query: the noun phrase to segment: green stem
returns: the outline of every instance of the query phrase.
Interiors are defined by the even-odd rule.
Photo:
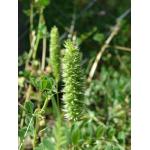
[[[46,110],[46,108],[50,99],[48,98],[47,97],[42,108],[40,111],[40,114],[43,114]]]
[[[33,12],[34,14],[33,9],[33,0],[31,0],[30,7],[30,33],[32,33],[33,27],[33,17],[34,19]]]
[[[23,108],[25,105],[25,104],[29,99],[31,93],[32,87],[33,86],[29,85],[26,95],[26,99],[25,100]],[[23,111],[22,114],[20,125],[20,128],[22,128],[24,124],[25,111]]]
[[[19,150],[21,150],[21,149],[23,145],[24,140],[27,134],[31,124],[33,120],[33,115],[32,118],[31,118],[27,128],[25,134],[24,133],[24,138],[21,143],[19,147]]]
[[[60,113],[55,100],[54,95],[52,98],[52,105],[54,116],[56,112],[56,117],[60,117]]]
[[[25,69],[27,69],[29,62],[33,54],[34,48],[36,37],[35,35],[35,31],[32,31],[32,38],[31,47],[29,51],[28,55],[25,66]]]
[[[39,120],[38,116],[36,116],[35,121],[35,128],[34,132],[33,145],[33,150],[35,149],[37,142],[38,135],[39,125]]]
[[[34,136],[33,141],[33,149],[36,147],[38,135],[39,127],[39,117],[37,116],[42,115],[46,112],[46,110],[47,106],[50,99],[51,98],[46,98],[44,103],[43,106],[39,112],[39,114],[37,109],[37,111],[38,115],[36,115],[35,124]]]
[[[39,29],[43,19],[43,8],[41,8],[40,11],[39,21],[38,28],[37,38],[36,39],[33,53],[33,58],[35,61],[36,58],[37,50],[41,36],[39,35],[41,34]]]
[[[56,92],[57,99],[57,101],[58,111],[60,107],[59,102],[59,92],[58,85],[58,81],[56,84],[57,94]]]
[[[33,53],[33,57],[34,61],[36,58],[37,50],[39,43],[40,39],[40,35],[39,30],[38,32],[35,44]]]
[[[33,30],[33,19],[34,17],[33,12],[34,14],[33,6],[33,2],[35,1],[31,0],[30,7],[30,32],[29,36],[30,42],[30,48],[27,59],[25,66],[26,69],[28,65],[33,52],[33,47],[35,46],[33,46],[35,42],[35,32]]]

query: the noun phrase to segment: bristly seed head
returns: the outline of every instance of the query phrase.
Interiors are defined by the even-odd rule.
[[[63,89],[64,95],[63,94],[64,107],[65,117],[70,120],[79,120],[81,116],[84,109],[84,77],[83,72],[81,68],[80,61],[81,63],[81,56],[77,47],[69,40],[68,39],[65,43],[66,52],[65,53],[63,60],[63,80],[65,84],[64,91]]]
[[[60,47],[59,38],[59,34],[58,30],[56,26],[55,26],[51,29],[50,38],[50,63],[52,68],[53,74],[56,80],[57,83],[60,79]]]

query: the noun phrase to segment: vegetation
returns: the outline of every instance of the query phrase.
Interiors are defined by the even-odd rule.
[[[50,60],[53,71],[54,76],[57,82],[59,81],[60,75],[60,51],[59,36],[58,29],[55,27],[53,27],[51,31],[51,36],[50,34],[51,39],[50,44]]]
[[[19,0],[19,49],[18,66],[19,70],[18,85],[18,125],[19,131],[18,135],[19,139],[18,146],[18,150],[111,150],[130,150],[130,96],[130,5],[130,1],[126,0],[119,1],[115,0],[76,0],[72,1],[66,0],[65,2],[60,0]]]
[[[66,50],[65,55],[63,61],[63,75],[65,86],[63,92],[64,92],[63,99],[65,104],[64,107],[64,111],[66,112],[65,116],[70,120],[79,120],[80,117],[84,108],[84,77],[80,64],[81,57],[80,56],[79,51],[73,44],[69,39],[65,44]]]

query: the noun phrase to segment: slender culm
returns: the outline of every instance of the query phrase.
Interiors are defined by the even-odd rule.
[[[55,26],[51,29],[50,38],[50,63],[52,68],[53,74],[56,80],[56,82],[58,82],[60,78],[60,47],[59,38],[59,34],[58,30],[56,26]]]
[[[64,103],[64,107],[65,117],[66,118],[70,120],[79,120],[83,112],[84,100],[84,77],[83,72],[81,68],[80,62],[81,60],[81,56],[77,47],[75,47],[73,43],[69,40],[68,39],[65,43],[66,52],[65,53],[63,60],[63,80],[65,84],[63,92],[64,92],[63,99]]]

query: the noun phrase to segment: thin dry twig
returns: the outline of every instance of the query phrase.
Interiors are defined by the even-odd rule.
[[[102,55],[106,49],[107,48],[108,48],[110,43],[114,37],[114,36],[118,34],[119,30],[120,30],[121,24],[122,19],[128,15],[130,11],[130,9],[129,9],[126,11],[117,19],[116,24],[113,29],[109,36],[106,40],[104,44],[101,48],[97,55],[95,60],[91,68],[87,81],[90,82],[91,82],[92,79],[95,73],[96,69],[98,65],[98,63],[100,60],[102,56]]]
[[[44,34],[43,41],[43,48],[42,57],[42,61],[41,70],[44,71],[45,66],[46,52],[46,36]],[[46,34],[46,33],[45,32],[45,34]]]
[[[33,52],[36,39],[35,31],[33,30],[31,33],[32,37],[31,41],[32,39],[31,43],[31,47],[28,54],[27,60],[25,66],[25,68],[27,68],[29,64],[29,62],[32,56]]]
[[[89,83],[92,79],[96,70],[98,63],[100,60],[102,56],[102,55],[107,47],[109,47],[109,45],[114,36],[117,34],[120,28],[120,22],[117,22],[117,23],[114,27],[110,35],[105,42],[105,43],[101,48],[97,55],[95,60],[91,68],[87,82],[88,81]]]
[[[29,101],[30,95],[32,90],[32,86],[30,84],[28,88],[25,96],[26,96],[24,104],[25,106],[25,102]],[[21,115],[22,119],[21,117],[20,128],[24,127],[23,126],[24,122],[25,117],[24,119],[25,115],[25,111],[23,111],[22,113],[22,117]]]
[[[126,47],[117,45],[113,46],[109,45],[108,47],[111,47],[119,50],[131,52],[131,48]]]

